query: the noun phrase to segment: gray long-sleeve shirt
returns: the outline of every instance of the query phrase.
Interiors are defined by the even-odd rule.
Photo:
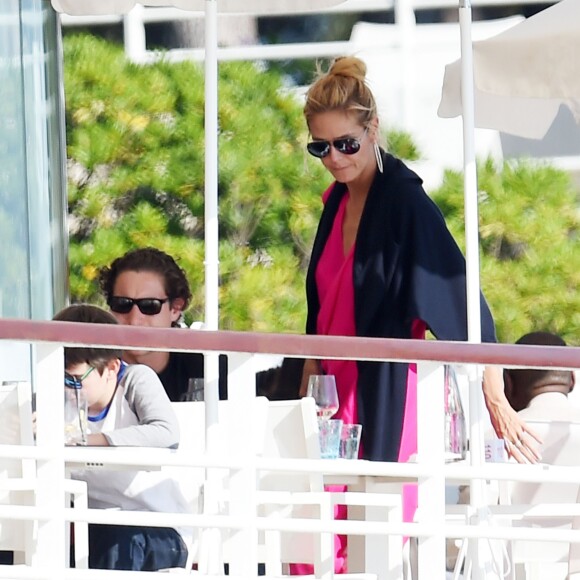
[[[176,448],[179,443],[179,429],[178,422],[168,397],[156,373],[150,368],[144,365],[127,365],[109,412],[110,414],[115,406],[117,411],[113,421],[108,420],[108,416],[104,419],[100,429],[95,422],[91,425],[90,432],[102,431],[111,446],[136,446],[149,447]],[[122,398],[126,402],[130,413],[122,403]]]

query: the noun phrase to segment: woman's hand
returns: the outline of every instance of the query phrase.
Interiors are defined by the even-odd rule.
[[[508,454],[520,463],[535,463],[542,459],[537,446],[542,443],[541,438],[532,430],[528,428],[526,424],[510,405],[505,396],[503,386],[503,379],[501,371],[498,367],[486,367],[483,378],[483,389],[486,405],[489,412],[493,427],[498,437],[504,440]]]

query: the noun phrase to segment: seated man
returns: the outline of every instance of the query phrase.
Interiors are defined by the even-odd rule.
[[[527,421],[559,421],[580,422],[580,409],[572,404],[568,398],[569,393],[573,390],[575,382],[574,373],[570,370],[544,369],[504,369],[505,390],[506,396],[511,406]],[[521,337],[515,344],[554,346],[566,346],[565,341],[557,335],[547,332],[532,332]]]
[[[574,373],[569,370],[561,370],[549,369],[504,369],[504,375],[505,393],[509,403],[527,422],[537,421],[542,422],[556,421],[561,422],[580,422],[580,409],[571,403],[568,397],[574,386],[575,382]],[[552,333],[539,331],[529,333],[521,337],[515,344],[547,346],[566,346],[566,342],[560,337]],[[448,541],[448,569],[452,571],[457,555],[457,547],[454,542]],[[491,503],[497,503],[499,494],[499,490],[496,482],[488,485],[487,490],[487,500]],[[459,487],[459,496],[458,503],[467,504],[470,500],[469,486],[464,485]],[[495,432],[486,433],[486,444],[492,444],[496,437]],[[507,460],[507,455],[504,450],[501,461]],[[549,458],[545,457],[547,463]]]
[[[580,409],[568,398],[574,387],[575,377],[572,370],[546,369],[508,369],[504,371],[505,390],[509,403],[534,429],[545,423],[545,431],[541,433],[544,443],[542,447],[542,459],[546,464],[565,465],[577,465],[577,436],[565,424],[580,423]],[[578,490],[577,485],[562,483],[516,483],[510,494],[513,502],[537,505],[544,503],[576,503]],[[535,543],[523,543],[519,551],[521,559],[527,560],[530,554],[543,554],[543,560],[536,561],[534,570],[538,578],[568,578],[567,569],[568,546],[553,542]],[[551,346],[566,346],[565,341],[557,335],[547,332],[533,332],[520,338],[516,344]],[[544,518],[539,524],[545,526],[560,526],[564,524],[547,522]],[[573,555],[578,549],[577,544],[570,544]],[[575,521],[571,527],[578,528],[579,522]]]
[[[171,256],[155,248],[140,248],[130,251],[114,260],[110,266],[101,270],[99,279],[102,291],[111,312],[120,324],[160,328],[180,327],[184,326],[183,315],[189,304],[192,294],[185,272]],[[189,379],[204,377],[204,356],[199,353],[169,351],[146,351],[126,350],[123,354],[124,361],[147,365],[156,372],[171,401],[181,401],[188,390]],[[220,354],[219,365],[219,384],[220,398],[226,398],[227,388],[227,357]]]
[[[179,445],[179,427],[170,402],[157,375],[146,365],[128,365],[121,361],[121,352],[113,349],[84,347],[65,347],[65,385],[70,388],[81,389],[87,402],[88,415],[87,444],[97,446],[134,446],[173,448]],[[104,569],[154,571],[164,568],[184,567],[187,559],[187,548],[181,533],[174,528],[100,524],[89,524],[89,568]],[[86,470],[73,473],[73,478],[87,481],[89,508],[153,511],[182,513],[187,510],[187,505],[175,480],[160,472]],[[112,315],[96,306],[77,304],[60,311],[53,319],[61,321],[117,324]]]

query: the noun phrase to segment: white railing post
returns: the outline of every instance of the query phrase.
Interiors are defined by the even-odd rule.
[[[431,525],[436,531],[429,536],[418,538],[418,575],[419,579],[444,580],[446,575],[445,562],[445,550],[446,546],[444,530],[445,524],[445,481],[444,464],[445,460],[444,429],[444,365],[437,363],[419,363],[417,367],[418,377],[417,392],[418,462],[430,468],[429,476],[418,478],[418,509],[416,519],[421,523]]]
[[[123,28],[125,53],[128,59],[134,62],[141,62],[146,53],[146,36],[143,18],[144,8],[141,4],[136,4],[134,8],[123,17]]]
[[[205,452],[208,457],[222,455],[226,452],[223,448],[224,439],[222,435],[223,429],[219,416],[219,354],[212,352],[204,354],[204,389],[206,437],[205,444]],[[223,572],[223,562],[221,556],[221,547],[222,541],[220,529],[203,529],[202,534],[200,565],[200,571],[205,574],[218,574]],[[204,514],[214,515],[220,512],[221,495],[223,491],[223,470],[214,468],[207,468],[203,493],[203,508]]]
[[[230,574],[241,577],[255,577],[257,573],[257,551],[258,533],[256,528],[250,524],[257,514],[256,466],[252,461],[256,454],[253,432],[256,389],[254,362],[252,355],[238,353],[228,355],[228,399],[230,406],[234,411],[229,414],[229,428],[237,437],[228,437],[231,445],[230,452],[233,456],[246,458],[245,467],[232,472],[230,478],[230,515],[245,518],[248,522],[248,527],[232,533],[230,544],[236,557],[230,561]]]
[[[63,381],[64,363],[63,348],[59,345],[39,343],[34,346],[34,369],[33,379],[36,390],[36,415],[37,445],[50,451],[50,458],[38,461],[37,468],[38,488],[36,496],[36,504],[40,510],[53,510],[59,514],[46,521],[39,521],[36,552],[33,564],[51,573],[55,580],[63,577],[63,568],[67,566],[65,536],[66,526],[64,518],[65,497],[64,482],[65,475],[64,458],[64,428]]]

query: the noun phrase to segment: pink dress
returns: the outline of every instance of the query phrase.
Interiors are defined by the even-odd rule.
[[[356,336],[354,308],[353,262],[355,245],[344,256],[342,226],[349,197],[348,192],[342,199],[330,234],[317,267],[316,276],[320,307],[317,323],[317,333],[321,335]],[[336,378],[340,407],[334,418],[341,418],[346,423],[358,423],[357,400],[357,385],[358,373],[356,361],[340,360],[324,360],[321,364],[325,374],[333,374]],[[407,389],[401,443],[398,460],[405,463],[417,449],[417,377],[415,364],[410,364],[407,380]],[[403,496],[403,513],[404,521],[412,521],[416,509],[417,495],[416,486],[406,486]],[[346,536],[336,536],[335,573],[346,572]],[[419,320],[414,320],[412,327],[412,337],[423,339],[425,335],[425,324]],[[291,572],[302,574],[312,573],[312,568],[304,565],[296,565]],[[346,506],[338,506],[335,515],[336,519],[346,519]],[[330,188],[323,196],[324,202],[330,192]],[[345,488],[331,487],[332,490],[341,491]]]

